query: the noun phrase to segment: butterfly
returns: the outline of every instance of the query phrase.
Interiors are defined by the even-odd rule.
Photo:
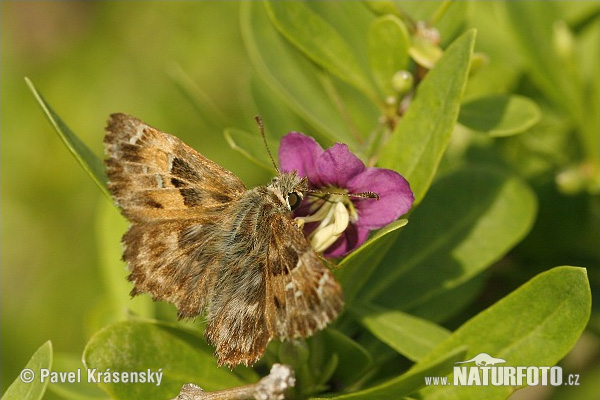
[[[268,343],[273,339],[288,340],[307,337],[326,326],[338,316],[343,307],[342,289],[331,272],[311,247],[298,224],[292,219],[292,211],[299,206],[308,188],[307,179],[294,172],[279,172],[268,185],[248,189],[236,175],[203,156],[174,136],[160,131],[129,115],[113,114],[109,119],[104,140],[109,192],[131,224],[123,238],[124,250],[123,257],[130,270],[129,280],[135,284],[131,294],[148,293],[156,300],[165,300],[177,306],[179,319],[206,315],[205,338],[214,346],[219,365],[253,364],[262,356]]]

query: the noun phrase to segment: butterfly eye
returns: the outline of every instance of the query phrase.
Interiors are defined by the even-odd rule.
[[[296,192],[293,192],[288,194],[287,199],[288,205],[291,211],[295,210],[300,204],[302,200],[302,198],[300,194]]]

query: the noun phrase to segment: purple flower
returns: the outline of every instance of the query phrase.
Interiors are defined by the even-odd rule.
[[[291,132],[282,138],[278,152],[280,165],[282,172],[297,171],[298,175],[307,177],[310,188],[327,194],[313,194],[306,196],[301,206],[293,214],[304,227],[304,231],[316,251],[321,252],[328,257],[339,257],[349,253],[364,243],[371,231],[382,227],[394,221],[409,210],[414,200],[414,196],[406,179],[393,170],[365,166],[361,160],[349,151],[347,145],[338,143],[325,150],[312,138],[298,132]],[[334,193],[353,194],[372,191],[379,195],[379,199],[351,197]]]

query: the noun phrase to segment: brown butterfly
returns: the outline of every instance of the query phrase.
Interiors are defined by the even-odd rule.
[[[144,292],[150,293],[155,300],[165,300],[176,305],[179,318],[198,316],[206,310],[207,325],[205,335],[215,347],[219,365],[252,364],[262,356],[269,341],[275,338],[282,340],[307,337],[335,319],[343,307],[343,297],[340,285],[312,248],[291,216],[292,210],[299,205],[308,189],[307,180],[293,172],[280,173],[267,185],[248,190],[238,177],[200,154],[177,138],[149,126],[136,118],[123,114],[114,114],[109,119],[105,139],[106,163],[110,193],[132,225],[122,239],[125,247],[123,258],[128,264],[130,271],[129,280],[134,283],[133,295]]]

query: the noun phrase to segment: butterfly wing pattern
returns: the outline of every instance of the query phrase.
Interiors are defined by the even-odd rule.
[[[336,318],[343,306],[341,287],[305,238],[286,205],[286,192],[303,183],[294,173],[285,173],[273,179],[272,184],[248,190],[235,175],[200,154],[175,137],[151,127],[136,118],[123,114],[112,114],[109,120],[105,140],[106,161],[109,189],[115,201],[132,224],[123,238],[125,248],[123,256],[130,269],[129,280],[134,283],[133,295],[144,292],[150,293],[155,300],[166,300],[176,305],[179,318],[198,316],[206,310],[207,325],[205,335],[215,347],[219,365],[252,364],[261,357],[271,339],[277,338],[282,340],[307,337]]]

